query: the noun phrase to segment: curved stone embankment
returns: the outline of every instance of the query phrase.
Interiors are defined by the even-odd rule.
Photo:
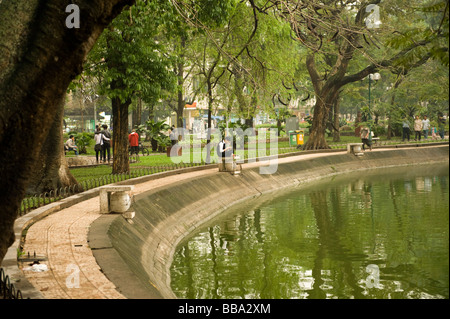
[[[148,288],[148,294],[139,296],[143,298],[176,298],[170,287],[170,267],[177,244],[196,229],[228,208],[240,202],[257,199],[260,195],[340,174],[369,169],[431,163],[449,163],[449,145],[444,146],[381,150],[366,153],[361,158],[350,154],[337,153],[317,154],[310,156],[279,159],[276,173],[269,175],[260,175],[258,163],[246,164],[242,176],[233,176],[227,173],[213,173],[166,185],[135,196],[134,208],[137,213],[131,224],[122,218],[115,218],[102,227],[108,230],[108,239],[127,266],[121,269],[115,269],[116,272],[131,270],[141,283]],[[132,282],[122,283],[119,275],[112,281],[119,286],[134,286]],[[97,261],[108,276],[108,271],[102,265],[102,258],[97,256]]]

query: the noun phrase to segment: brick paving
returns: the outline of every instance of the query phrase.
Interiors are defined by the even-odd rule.
[[[48,259],[39,263],[47,265],[48,271],[36,272],[29,270],[23,270],[26,277],[35,288],[39,290],[46,299],[124,299],[125,297],[117,291],[115,285],[108,280],[99,267],[88,244],[87,238],[90,225],[101,216],[99,209],[99,197],[94,197],[50,215],[35,223],[28,229],[23,251],[32,255],[44,256]],[[132,194],[138,194],[142,192],[179,181],[183,179],[190,179],[200,175],[217,173],[217,168],[165,177],[136,185]],[[22,263],[23,268],[29,267],[30,263]],[[79,285],[76,285],[75,277],[79,277]]]
[[[24,271],[30,282],[48,299],[104,299],[109,298],[120,299],[125,297],[115,290],[115,286],[102,274],[88,245],[87,237],[90,224],[99,216],[99,198],[94,198],[55,213],[32,225],[27,233],[24,251],[46,256],[48,260],[40,263],[46,264],[49,270],[42,272]],[[79,284],[75,278],[79,277]]]

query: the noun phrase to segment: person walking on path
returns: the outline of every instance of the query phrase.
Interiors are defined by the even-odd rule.
[[[365,150],[365,145],[367,145],[371,151],[372,149],[372,142],[370,138],[370,135],[371,133],[368,127],[363,127],[361,130],[361,134],[360,134],[363,145],[363,150]]]
[[[74,137],[73,135],[70,135],[68,140],[66,141],[65,145],[68,151],[72,151],[72,149],[75,153],[75,155],[78,155],[78,148],[75,144]]]
[[[108,165],[110,162],[110,156],[111,138],[111,134],[108,129],[108,126],[105,124],[102,125],[103,130],[101,131],[103,140],[102,151],[102,156],[103,162],[106,162],[106,155],[107,153]]]
[[[128,138],[130,146],[131,151],[131,155],[135,154],[138,155],[139,151],[139,135],[137,134],[135,129],[134,128],[130,134],[129,134]]]
[[[405,138],[407,138],[409,142],[410,140],[410,124],[408,119],[406,118],[408,117],[404,117],[402,124],[403,132],[402,137],[402,141],[405,141]]]
[[[430,126],[430,121],[425,114],[423,121],[422,119],[422,121],[423,129],[422,127],[423,131],[424,139],[428,139],[428,137]]]
[[[103,135],[101,131],[99,126],[97,124],[96,129],[94,136],[95,145],[94,148],[96,155],[96,162],[99,163],[99,154],[100,156],[100,162],[102,159],[102,153],[103,139]]]
[[[422,119],[421,121],[418,115],[416,115],[414,123],[415,139],[415,141],[420,141],[421,139],[421,135],[423,128]]]

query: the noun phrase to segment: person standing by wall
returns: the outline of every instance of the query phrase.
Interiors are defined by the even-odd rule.
[[[406,116],[405,116],[402,123],[403,132],[402,137],[402,141],[405,141],[405,138],[407,138],[409,142],[410,140],[410,125],[409,121]]]
[[[422,121],[423,129],[424,139],[428,139],[428,137],[430,126],[430,121],[425,114],[423,121],[422,119]]]
[[[420,141],[421,139],[421,135],[423,128],[422,120],[420,119],[418,115],[416,115],[414,123],[415,139],[415,141]]]

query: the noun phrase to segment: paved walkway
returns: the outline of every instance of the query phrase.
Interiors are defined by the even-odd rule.
[[[23,250],[27,253],[46,256],[47,260],[40,263],[47,265],[48,271],[36,272],[29,270],[24,270],[25,275],[34,287],[41,291],[44,297],[50,299],[121,299],[126,298],[118,292],[114,284],[110,282],[102,272],[93,255],[87,239],[90,225],[101,216],[99,210],[99,197],[83,201],[77,204],[50,215],[35,223],[28,229]],[[216,168],[173,175],[135,185],[133,194],[137,194],[179,181],[212,174],[219,174]],[[277,159],[279,164],[294,161],[346,153],[342,152],[307,154]],[[267,161],[260,163],[243,164],[244,169],[261,165],[267,165]],[[25,262],[22,267],[30,267]],[[79,277],[79,282],[75,280]]]
[[[125,298],[105,276],[98,265],[89,246],[87,238],[90,225],[101,216],[99,209],[99,198],[95,197],[77,204],[53,214],[33,224],[28,230],[23,251],[32,255],[44,256],[48,259],[39,263],[47,266],[48,271],[38,272],[30,270],[24,270],[24,274],[34,287],[41,291],[44,297],[50,299],[121,299]],[[132,194],[137,194],[185,179],[191,179],[198,175],[213,174],[217,173],[217,168],[165,177],[136,185]],[[29,267],[28,262],[21,265],[25,268]]]
[[[118,299],[124,297],[115,290],[115,286],[102,274],[96,262],[88,245],[87,237],[90,224],[99,217],[99,201],[97,197],[80,203],[51,215],[32,225],[27,233],[24,251],[33,254],[46,256],[48,260],[40,264],[46,264],[49,270],[42,272],[24,271],[25,275],[34,286],[48,299],[100,299],[111,298]],[[25,263],[24,267],[29,266]]]

